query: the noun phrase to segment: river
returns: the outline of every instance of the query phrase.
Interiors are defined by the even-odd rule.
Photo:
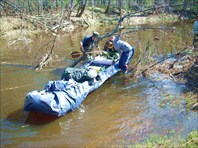
[[[78,109],[62,117],[58,118],[40,113],[32,113],[24,112],[23,108],[25,97],[28,92],[36,89],[41,90],[49,80],[59,80],[64,69],[76,59],[72,59],[70,55],[72,51],[79,51],[79,43],[83,36],[90,34],[94,31],[98,31],[101,35],[113,28],[102,26],[98,27],[78,30],[72,33],[66,33],[57,37],[54,52],[53,61],[46,67],[39,71],[35,71],[32,66],[38,64],[41,57],[46,51],[52,47],[52,43],[48,43],[53,40],[54,36],[44,34],[36,36],[31,42],[21,42],[11,43],[1,40],[1,133],[1,147],[106,147],[131,146],[138,142],[142,142],[147,138],[153,135],[157,134],[161,136],[166,136],[178,139],[178,136],[185,138],[190,131],[197,130],[198,125],[197,120],[198,116],[197,113],[186,109],[184,100],[187,89],[185,85],[168,79],[159,79],[159,76],[154,74],[152,78],[140,78],[137,83],[132,78],[124,76],[120,73],[107,81],[100,88],[88,95]],[[144,30],[137,32],[127,33],[122,36],[126,41],[135,46],[135,55],[131,63],[132,66],[138,58],[139,53],[144,51],[148,41],[152,50],[149,54],[153,55],[168,54],[173,53],[192,44],[191,23],[176,23],[167,25],[176,27],[176,31],[154,29]],[[100,43],[101,48],[105,41]]]

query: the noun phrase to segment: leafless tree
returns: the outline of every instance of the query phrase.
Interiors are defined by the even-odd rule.
[[[169,13],[170,9],[169,11],[170,4],[170,0],[164,0],[165,7],[164,8],[164,12]]]
[[[89,0],[82,0],[82,1],[79,6],[76,16],[77,17],[81,17],[84,12],[85,8],[86,8],[87,2]]]
[[[111,0],[108,0],[108,2],[105,12],[107,14],[111,13],[110,12],[110,10]]]
[[[71,19],[71,14],[73,10],[74,2],[73,0],[69,0],[68,6],[67,9],[67,19],[70,23]]]

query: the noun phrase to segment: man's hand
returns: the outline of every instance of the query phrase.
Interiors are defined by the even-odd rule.
[[[126,70],[128,70],[128,64],[125,64]]]
[[[119,29],[118,27],[119,30],[118,32],[120,36],[121,34],[121,32],[124,28],[124,26],[119,26]]]
[[[99,51],[99,55],[102,55],[102,51],[100,50],[100,46],[98,46],[97,49]]]
[[[123,30],[124,28],[124,26],[119,26],[119,30]]]

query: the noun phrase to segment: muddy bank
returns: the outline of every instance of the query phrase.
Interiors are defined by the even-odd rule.
[[[81,28],[85,28],[93,26],[102,26],[111,25],[113,30],[115,25],[118,23],[119,18],[117,14],[107,15],[101,10],[96,10],[93,12],[89,10],[86,10],[82,16],[83,17],[76,17],[74,12],[72,15],[70,19],[71,20],[68,20],[60,14],[48,14],[36,16],[28,15],[23,15],[22,17],[18,16],[6,16],[0,17],[1,27],[1,38],[11,41],[12,40],[27,38],[31,38],[32,36],[37,35],[41,33],[64,34],[66,33],[75,31],[77,29]],[[144,25],[148,24],[151,25],[157,25],[168,23],[173,23],[178,21],[178,16],[176,15],[170,14],[162,15],[164,14],[160,14],[158,15],[143,16],[139,17],[135,16],[124,19],[125,20],[121,23],[125,26],[131,26]]]
[[[18,17],[2,17],[0,18],[1,26],[1,38],[10,41],[25,38],[31,38],[35,35],[38,35],[42,33],[51,33],[55,34],[58,32],[57,30],[59,26],[58,24],[58,20],[54,20],[54,22],[51,22],[49,19],[49,22],[41,22],[39,21],[37,17],[32,17],[31,15],[31,17],[24,19],[22,19]],[[85,27],[89,25],[81,18],[73,18],[71,21],[71,22],[66,21],[64,22],[60,32],[58,33],[66,33],[74,31],[74,29],[81,27]],[[42,19],[46,16],[43,16],[39,18],[40,19]],[[47,25],[47,23],[51,23],[49,24]],[[46,23],[46,25],[44,24],[45,23]]]

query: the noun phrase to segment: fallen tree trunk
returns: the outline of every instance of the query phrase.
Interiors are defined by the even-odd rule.
[[[114,29],[110,32],[106,33],[105,35],[99,36],[96,42],[98,43],[99,42],[103,39],[109,37],[113,35],[117,32],[118,32],[119,28],[120,25],[121,27],[121,24],[125,18],[137,16],[137,14],[139,14],[147,12],[153,10],[153,8],[150,8],[148,9],[136,12],[132,12],[127,14],[123,16],[119,19],[117,24]],[[171,7],[181,6],[181,4],[175,4],[177,5],[164,6],[154,7],[158,9],[160,8]]]

